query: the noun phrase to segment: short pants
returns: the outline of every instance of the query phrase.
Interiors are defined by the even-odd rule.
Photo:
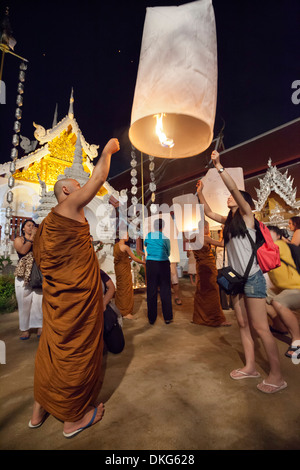
[[[257,272],[248,278],[244,287],[244,294],[246,297],[259,298],[266,298],[267,294],[266,283],[266,281],[263,274],[261,270],[258,270]]]

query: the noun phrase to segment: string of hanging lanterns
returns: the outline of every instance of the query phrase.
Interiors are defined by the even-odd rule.
[[[138,190],[137,185],[138,181],[137,176],[137,164],[136,149],[132,144],[131,157],[131,163],[130,161],[131,169],[130,173],[131,177],[131,203],[134,207],[134,215],[136,212],[136,206],[138,203],[138,199],[137,194]],[[149,155],[149,176],[150,178],[149,189],[151,193],[151,199],[152,205],[151,203],[150,210],[152,214],[156,213],[157,209],[156,205],[154,204],[156,195],[155,194],[156,189],[155,176],[155,166],[154,157]]]
[[[8,191],[6,195],[7,206],[5,213],[6,220],[4,229],[5,239],[5,256],[8,256],[8,247],[10,235],[11,223],[11,219],[13,211],[12,207],[13,199],[13,190],[15,183],[14,174],[16,170],[16,161],[18,157],[19,138],[19,134],[21,129],[22,109],[23,103],[23,99],[25,76],[25,72],[27,69],[27,65],[24,61],[20,64],[19,81],[17,91],[17,97],[16,101],[17,107],[15,113],[15,120],[13,128],[14,133],[12,140],[12,147],[10,156],[12,161],[11,161],[9,169],[10,174],[8,178]]]
[[[138,180],[137,179],[137,168],[136,170],[137,163],[135,150],[134,146],[132,146],[131,155],[131,163],[130,161],[131,169],[131,173],[130,171],[131,177],[131,186],[132,184],[131,191],[131,202],[135,209],[138,202],[137,193],[138,192],[137,185]]]
[[[155,168],[154,156],[150,156],[149,154],[149,162],[150,160],[149,167],[149,174],[150,178],[149,189],[151,192],[151,201],[150,210],[152,214],[155,214],[157,212],[157,208],[156,204],[154,204],[156,196],[155,191],[156,191],[155,174],[154,172]]]

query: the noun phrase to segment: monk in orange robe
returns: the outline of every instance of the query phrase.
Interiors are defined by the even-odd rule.
[[[54,190],[58,203],[43,221],[37,232],[33,249],[35,259],[43,275],[43,314],[44,326],[36,356],[34,383],[34,395],[35,401],[29,427],[34,428],[41,426],[47,416],[51,414],[63,422],[63,433],[65,437],[72,437],[93,424],[101,420],[104,412],[103,403],[97,406],[96,402],[100,387],[99,379],[101,368],[103,345],[103,305],[102,286],[98,261],[90,240],[89,225],[85,218],[83,209],[94,197],[107,178],[110,166],[111,155],[119,150],[118,139],[111,139],[107,144],[88,182],[81,188],[79,183],[73,179],[61,179],[55,185]]]
[[[218,246],[222,246],[222,242],[217,241],[210,237],[209,226],[208,222],[205,220],[204,227],[204,244],[201,250],[194,250],[194,254],[196,262],[197,279],[196,290],[194,298],[194,304],[193,323],[214,327],[223,326],[231,326],[231,322],[227,322],[221,306],[218,286],[217,281],[217,271],[215,259],[211,249],[211,244]]]
[[[116,277],[116,286],[115,303],[124,318],[133,319],[134,297],[132,279],[130,258],[136,262],[145,265],[145,261],[138,258],[133,254],[126,242],[129,238],[127,233],[127,239],[122,239],[114,245],[113,256],[114,254],[114,265]]]

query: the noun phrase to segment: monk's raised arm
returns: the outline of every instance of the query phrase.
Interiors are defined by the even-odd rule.
[[[79,210],[86,206],[96,195],[99,190],[106,180],[109,172],[110,167],[111,155],[119,151],[120,147],[118,139],[114,138],[109,140],[103,150],[100,158],[96,165],[90,178],[84,186],[78,190],[69,195],[68,200],[68,204],[74,205]]]

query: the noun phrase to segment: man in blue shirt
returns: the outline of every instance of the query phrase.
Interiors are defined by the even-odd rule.
[[[161,218],[154,221],[154,227],[155,231],[147,234],[144,244],[147,250],[146,264],[147,282],[147,302],[149,323],[153,325],[157,317],[157,296],[158,286],[160,289],[160,295],[161,299],[163,316],[166,324],[168,324],[173,320],[171,293],[170,262],[169,263],[170,249],[170,240],[162,233],[163,225],[163,221]]]

